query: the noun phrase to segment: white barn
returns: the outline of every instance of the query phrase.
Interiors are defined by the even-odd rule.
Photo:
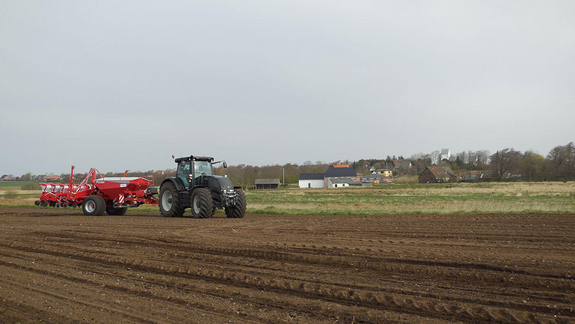
[[[324,174],[322,173],[306,173],[308,174],[303,173],[305,174],[300,174],[299,181],[299,188],[324,188],[325,186]]]

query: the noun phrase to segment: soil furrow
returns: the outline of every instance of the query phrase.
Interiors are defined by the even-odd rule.
[[[176,323],[183,322],[332,323],[337,322],[374,323],[429,322],[510,323],[575,322],[575,239],[575,215],[417,215],[341,216],[249,215],[242,219],[216,218],[201,220],[187,218],[167,219],[146,214],[117,217],[85,217],[72,210],[48,211],[32,208],[0,208],[0,267],[6,277],[0,279],[0,321],[9,322],[43,318],[48,322],[123,322]]]

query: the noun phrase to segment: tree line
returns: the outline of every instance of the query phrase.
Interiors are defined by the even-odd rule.
[[[524,152],[518,151],[512,148],[506,148],[499,150],[492,154],[487,151],[472,151],[462,152],[455,154],[448,160],[439,161],[438,165],[447,167],[457,174],[474,171],[480,171],[489,173],[491,179],[501,181],[515,179],[520,179],[523,181],[575,181],[575,145],[571,142],[565,145],[560,145],[553,148],[545,157],[538,153],[530,150]],[[415,174],[420,174],[424,168],[426,163],[431,163],[432,155],[417,159],[412,159],[416,162]]]
[[[520,175],[521,181],[575,181],[575,145],[571,142],[565,145],[556,146],[545,157],[531,150],[521,152],[509,147],[499,150],[492,154],[487,150],[465,151],[454,154],[447,160],[440,161],[436,164],[448,167],[456,174],[464,174],[468,172],[482,172],[489,173],[491,181],[503,181],[519,178],[511,176]],[[432,165],[439,155],[439,151],[435,151],[428,154],[421,153],[415,154],[408,158],[401,156],[388,156],[384,159],[363,159],[355,161],[345,160],[326,163],[319,161],[315,163],[308,161],[300,165],[295,164],[259,166],[244,165],[232,166],[225,170],[219,169],[218,174],[227,174],[235,184],[244,187],[252,187],[257,179],[278,178],[282,183],[285,174],[285,184],[297,184],[301,173],[324,173],[330,165],[339,164],[348,164],[361,174],[370,174],[372,169],[386,169],[393,170],[394,176],[419,176],[427,166]]]
[[[492,180],[500,180],[511,179],[510,175],[520,175],[521,181],[575,181],[575,145],[571,142],[567,144],[554,147],[545,157],[531,150],[522,152],[509,148],[499,150],[492,154],[486,150],[458,152],[447,159],[438,162],[439,150],[427,154],[423,153],[414,154],[408,158],[401,156],[388,156],[384,159],[362,159],[355,161],[341,160],[328,163],[320,161],[315,162],[307,161],[300,165],[295,164],[256,166],[242,164],[229,167],[225,169],[219,167],[215,169],[215,173],[221,175],[227,175],[236,185],[245,188],[253,187],[256,179],[280,179],[280,183],[291,184],[297,184],[301,173],[323,173],[333,164],[348,164],[361,174],[370,174],[372,169],[386,169],[393,170],[394,176],[417,176],[428,166],[435,164],[450,168],[456,174],[463,174],[467,172],[483,172],[490,173]],[[130,172],[128,176],[152,176],[158,186],[165,178],[175,175],[175,169],[167,169],[158,172],[154,170]],[[30,173],[20,176],[14,180],[27,181],[33,181],[35,176]],[[61,174],[59,182],[68,183],[70,174]],[[123,173],[108,172],[103,176],[122,176]]]

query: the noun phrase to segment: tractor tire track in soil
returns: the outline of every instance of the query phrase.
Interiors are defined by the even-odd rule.
[[[166,218],[144,213],[121,216],[85,217],[79,209],[4,208],[0,213],[0,322],[97,323],[121,322],[132,323],[391,323],[414,322],[443,323],[451,322],[486,323],[575,323],[575,215],[425,215],[325,216],[249,215],[242,219],[228,219],[222,216],[208,219]]]

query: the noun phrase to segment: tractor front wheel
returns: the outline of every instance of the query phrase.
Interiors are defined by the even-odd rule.
[[[159,206],[162,216],[167,217],[180,217],[183,215],[184,211],[180,203],[179,195],[174,184],[170,182],[167,182],[162,185],[160,189],[159,200]]]
[[[247,202],[245,194],[242,189],[237,189],[237,198],[235,206],[230,206],[225,208],[226,216],[229,218],[243,218],[245,214],[247,205]]]
[[[192,215],[195,218],[208,218],[213,216],[213,202],[209,188],[197,188],[193,190],[190,198]]]
[[[82,208],[85,215],[90,216],[99,216],[103,215],[106,208],[106,204],[103,198],[97,195],[91,195],[86,198],[82,204]]]

